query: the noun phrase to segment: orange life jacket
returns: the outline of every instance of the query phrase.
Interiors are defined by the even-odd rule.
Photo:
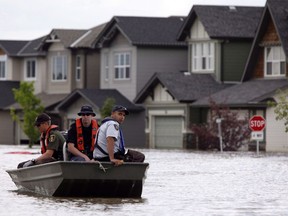
[[[77,149],[80,151],[84,151],[84,142],[82,129],[81,118],[77,118],[79,119],[76,119],[76,123],[77,139]],[[96,120],[94,119],[93,118],[91,122],[92,126],[92,132],[91,136],[92,136],[91,140],[92,140],[90,151],[93,152],[94,148],[94,146],[96,135],[98,129],[98,125]]]
[[[45,138],[44,136],[44,132],[42,133],[41,134],[40,140],[41,148],[41,152],[42,154],[46,152],[48,144],[49,141],[48,141],[50,134],[50,130],[53,129],[58,128],[58,126],[56,125],[51,125],[48,129],[45,134]]]

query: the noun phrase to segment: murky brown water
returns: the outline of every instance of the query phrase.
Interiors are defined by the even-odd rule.
[[[163,150],[140,150],[146,154],[146,161],[150,163],[141,199],[107,199],[91,198],[87,199],[73,198],[63,198],[45,197],[37,195],[19,192],[5,170],[15,168],[19,162],[39,155],[7,154],[7,152],[27,150],[38,153],[38,149],[29,150],[22,146],[0,146],[0,175],[1,179],[0,196],[0,216],[17,215],[25,216],[35,215],[39,216],[50,215],[75,215],[79,216],[90,215],[132,215],[159,215],[163,216],[170,215],[211,215],[216,216],[229,215],[278,215],[288,215],[288,154],[261,154],[258,158],[254,152],[236,153],[222,153]]]

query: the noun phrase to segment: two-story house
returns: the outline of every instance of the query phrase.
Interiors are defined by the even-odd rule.
[[[187,47],[186,43],[177,41],[177,35],[184,22],[184,17],[178,17],[157,18],[151,17],[135,17],[115,16],[107,24],[95,43],[95,47],[100,48],[101,61],[100,78],[100,89],[109,89],[114,88],[118,90],[130,100],[132,101],[145,84],[152,76],[156,72],[178,72],[187,70]]]
[[[266,120],[266,127],[264,131],[264,135],[263,148],[267,151],[271,151],[288,152],[288,136],[285,132],[284,121],[277,121],[273,107],[268,106],[267,101],[272,100],[277,101],[277,91],[280,89],[284,90],[288,88],[287,73],[288,39],[287,41],[288,29],[287,14],[288,8],[288,2],[281,0],[267,0],[265,8],[263,12],[257,32],[255,36],[248,60],[244,72],[241,83],[230,88],[216,93],[211,96],[216,102],[228,105],[246,112],[251,116],[255,114],[262,115]],[[207,103],[207,97],[192,104],[192,106],[204,107]]]
[[[45,108],[48,113],[50,112],[61,126],[61,120],[60,116],[53,112],[54,107],[70,93],[75,89],[92,87],[99,88],[99,71],[100,67],[99,62],[99,52],[95,49],[92,46],[95,39],[105,25],[104,24],[88,30],[54,29],[46,36],[30,41],[8,41],[4,40],[0,41],[0,76],[1,81],[21,81],[34,82],[35,95],[40,99]],[[0,143],[17,143],[28,138],[23,133],[19,125],[17,123],[14,127],[10,128],[11,131],[15,131],[15,136],[9,136],[9,142],[0,139]],[[20,107],[16,104],[12,105],[21,113]],[[5,108],[8,119],[9,115],[9,106]]]
[[[196,107],[191,107],[191,103],[210,95],[230,85],[241,82],[244,69],[261,16],[263,9],[262,7],[242,7],[214,6],[194,5],[178,33],[178,40],[185,41],[188,45],[188,70],[184,73],[177,73],[172,76],[158,73],[149,81],[136,97],[135,102],[145,104],[146,108],[146,117],[147,121],[146,128],[146,134],[151,147],[162,148],[182,148],[191,147],[192,139],[190,128],[192,123],[198,123],[206,121],[207,110]]]

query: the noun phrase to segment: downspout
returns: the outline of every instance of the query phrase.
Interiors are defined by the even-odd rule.
[[[87,50],[84,50],[84,62],[83,69],[84,67],[83,72],[83,77],[84,81],[83,79],[84,89],[88,88],[87,87],[87,78],[88,80],[87,75],[88,77],[87,70],[87,63],[88,65],[87,60]]]

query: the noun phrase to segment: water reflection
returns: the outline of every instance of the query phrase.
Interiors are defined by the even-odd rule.
[[[244,215],[286,215],[288,211],[288,198],[287,194],[288,178],[288,154],[269,154],[261,153],[258,158],[254,152],[232,152],[228,153],[184,151],[162,150],[144,150],[147,160],[150,164],[141,199],[75,198],[63,198],[47,197],[18,191],[5,170],[15,168],[18,162],[35,157],[35,155],[18,155],[4,154],[16,146],[0,146],[0,164],[1,169],[0,176],[2,180],[0,191],[0,215],[76,215],[159,215],[163,216],[170,215]],[[36,153],[39,149],[33,149]],[[25,147],[16,147],[21,149]]]

